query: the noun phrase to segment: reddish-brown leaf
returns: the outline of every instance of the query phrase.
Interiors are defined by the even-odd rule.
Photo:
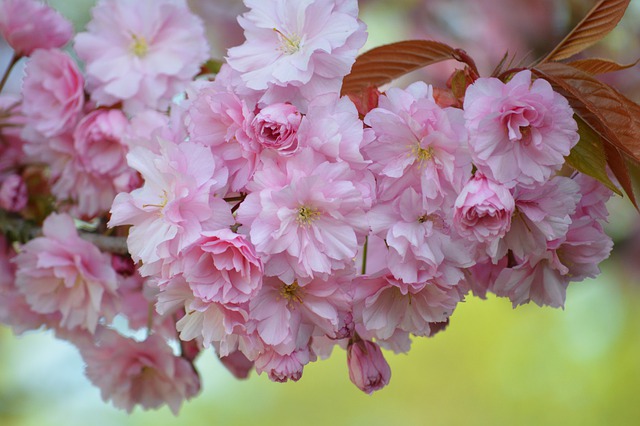
[[[640,210],[638,206],[633,188],[632,180],[624,157],[620,150],[619,150],[614,146],[610,144],[604,144],[605,152],[607,156],[607,162],[611,170],[637,210]]]
[[[575,112],[579,115],[608,141],[627,154],[635,161],[640,162],[640,106],[628,99],[611,87],[585,72],[561,63],[547,63],[532,69],[536,74],[548,80],[553,85],[562,90],[567,96]]]
[[[640,60],[630,64],[623,65],[606,59],[594,58],[587,59],[583,59],[569,62],[566,64],[592,75],[596,75],[628,69],[638,64]]]
[[[410,40],[377,47],[359,56],[353,66],[350,74],[344,78],[342,90],[342,94],[356,93],[368,87],[379,87],[410,72],[428,65],[450,59],[455,59],[455,49],[443,43],[424,40]]]
[[[568,58],[580,52],[594,44],[600,40],[610,32],[618,23],[624,14],[629,4],[630,0],[601,0],[594,6],[577,26],[543,59],[539,62],[557,61]]]
[[[607,158],[607,163],[636,208],[638,208],[625,158],[633,164],[640,164],[640,106],[631,101],[606,84],[599,81],[585,72],[561,63],[547,63],[534,68],[533,72],[549,81],[553,86],[567,97],[576,114],[582,118],[585,122],[602,137],[604,147]]]

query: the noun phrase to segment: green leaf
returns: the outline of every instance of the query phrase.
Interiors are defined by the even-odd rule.
[[[218,60],[212,59],[211,59],[202,65],[200,74],[217,74],[220,70],[223,64],[223,62]]]
[[[602,139],[595,131],[578,116],[575,116],[578,126],[578,131],[580,138],[578,144],[574,147],[566,158],[567,164],[579,171],[596,179],[620,196],[624,195],[608,177],[606,169],[607,161]]]

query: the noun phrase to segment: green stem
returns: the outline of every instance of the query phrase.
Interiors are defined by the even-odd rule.
[[[368,251],[368,235],[365,239],[365,242],[363,248],[363,255],[362,268],[361,272],[363,275],[366,274],[367,255]]]
[[[16,64],[21,58],[22,56],[15,53],[14,53],[12,57],[8,67],[0,81],[0,93],[1,93],[4,87],[13,68]]]

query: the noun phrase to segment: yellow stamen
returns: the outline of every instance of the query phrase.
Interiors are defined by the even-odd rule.
[[[299,51],[301,46],[301,38],[297,35],[293,34],[288,37],[276,28],[272,28],[279,36],[281,41],[281,45],[278,49],[287,55],[291,55]]]
[[[134,34],[132,36],[133,41],[130,47],[130,51],[136,56],[141,58],[145,56],[148,52],[149,47],[146,39],[142,36],[138,36]]]
[[[142,207],[144,208],[151,207],[155,207],[159,209],[159,214],[162,215],[162,211],[168,202],[168,195],[165,189],[163,192],[161,196],[160,195],[161,200],[160,204],[143,204]]]
[[[423,148],[419,142],[411,146],[411,155],[416,158],[420,166],[426,161],[433,159],[434,155],[434,151],[432,147]]]
[[[281,287],[280,291],[280,295],[288,301],[288,306],[293,309],[294,304],[297,303],[302,304],[303,302],[302,296],[304,295],[303,291],[298,284],[296,280],[292,284],[288,285],[283,283],[282,289]]]
[[[298,209],[298,214],[296,220],[299,224],[303,226],[307,226],[314,222],[321,214],[319,210],[310,207],[304,206],[300,206]]]

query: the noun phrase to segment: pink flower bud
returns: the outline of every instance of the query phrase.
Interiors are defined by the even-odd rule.
[[[349,345],[347,352],[347,358],[350,380],[360,389],[369,394],[386,386],[389,382],[391,374],[391,370],[382,353],[380,348],[377,344],[370,341],[359,340]]]
[[[282,103],[275,103],[261,110],[251,122],[251,126],[257,140],[265,148],[271,148],[276,150],[283,155],[290,155],[297,151],[298,147],[298,143],[297,132],[301,122],[302,117],[296,107],[290,104]]]
[[[19,55],[29,56],[36,49],[41,48],[45,49],[62,47],[67,44],[73,34],[72,24],[61,15],[50,7],[38,1],[30,0],[5,0],[0,2],[0,33],[14,50]]]
[[[511,226],[511,217],[515,208],[515,200],[507,188],[487,178],[481,173],[477,172],[464,187],[455,202],[454,223],[460,234],[471,240],[482,242],[491,242],[504,236]]]
[[[28,199],[27,187],[26,184],[20,175],[12,174],[5,178],[0,185],[0,207],[8,211],[17,212],[26,207]]]

